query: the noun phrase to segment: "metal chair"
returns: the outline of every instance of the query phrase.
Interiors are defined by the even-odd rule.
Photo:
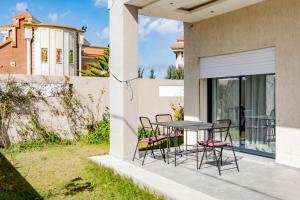
[[[219,175],[221,175],[221,166],[223,163],[222,159],[223,153],[223,149],[226,147],[231,148],[233,153],[237,170],[239,171],[239,169],[235,153],[234,147],[231,136],[230,132],[231,120],[227,119],[225,120],[218,120],[213,123],[211,131],[208,138],[207,139],[202,141],[198,141],[199,145],[203,146],[204,149],[199,168],[197,169],[200,169],[202,165],[204,156],[209,150],[213,151],[214,159],[217,163],[217,164]],[[220,138],[219,140],[215,139],[217,134],[219,134]],[[223,134],[225,134],[225,138],[223,140]],[[217,158],[217,153],[218,151],[219,155]]]
[[[144,164],[145,159],[148,150],[151,150],[151,153],[155,159],[154,150],[154,145],[157,143],[159,146],[160,151],[164,160],[165,161],[166,161],[165,158],[164,149],[162,148],[161,141],[167,138],[163,135],[158,135],[156,132],[156,130],[154,130],[151,122],[149,118],[145,117],[139,117],[142,128],[142,129],[145,133],[147,129],[148,131],[149,129],[150,133],[151,134],[146,137],[145,137],[141,139],[147,143],[147,145],[143,159],[142,164],[143,166]],[[135,151],[133,158],[133,160],[134,162],[140,139],[137,143]]]
[[[178,132],[176,135],[175,131],[180,131],[181,130],[175,130],[171,128],[163,127],[162,131],[157,125],[156,129],[159,134],[167,137],[167,150],[168,148],[167,156],[168,162],[169,164],[169,159],[168,152],[170,152],[170,148],[171,138],[176,138],[178,144],[178,136],[179,136]],[[173,122],[173,119],[171,115],[169,114],[159,114],[155,116],[156,122]],[[180,151],[181,151],[180,146],[179,144],[178,146]]]

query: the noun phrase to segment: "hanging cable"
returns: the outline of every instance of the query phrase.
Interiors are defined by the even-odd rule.
[[[131,95],[130,100],[131,101],[133,101],[134,96],[133,93],[133,89],[131,83],[133,81],[139,79],[138,77],[126,80],[122,80],[115,76],[112,72],[111,70],[110,72],[110,76],[111,74],[113,78],[114,76],[114,80],[115,78],[118,82],[123,83],[125,83],[127,88],[131,89],[130,90]]]

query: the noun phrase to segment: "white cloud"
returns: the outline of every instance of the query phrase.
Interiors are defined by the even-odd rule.
[[[66,11],[60,14],[58,13],[49,13],[47,17],[49,19],[53,22],[56,22],[61,18],[65,17],[71,13],[71,11],[69,10]]]
[[[106,27],[101,31],[103,32],[96,32],[96,36],[101,40],[108,40],[109,38],[109,27],[108,26]]]
[[[107,6],[107,1],[109,0],[93,0],[94,2],[94,6],[98,7]]]
[[[66,11],[60,14],[60,17],[64,17],[70,14],[72,12],[69,10]]]
[[[57,13],[51,13],[46,17],[49,18],[52,22],[56,22],[58,20],[59,16]]]
[[[141,17],[140,19],[139,28],[139,35],[143,38],[153,32],[156,32],[163,35],[174,34],[178,34],[182,32],[183,30],[183,26],[181,22],[173,20],[162,19],[158,18],[145,17]]]
[[[28,4],[25,2],[18,2],[17,4],[16,2],[15,10],[19,12],[22,12],[27,10],[28,8]]]

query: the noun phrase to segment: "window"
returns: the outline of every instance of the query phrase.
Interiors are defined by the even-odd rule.
[[[48,61],[48,49],[46,48],[41,48],[41,62],[43,63],[47,63]]]
[[[73,50],[69,50],[69,62],[70,64],[74,64],[74,51]]]
[[[58,49],[60,48],[56,49],[56,64],[62,64],[62,49]]]
[[[62,49],[56,49],[56,64],[61,64],[62,62]]]

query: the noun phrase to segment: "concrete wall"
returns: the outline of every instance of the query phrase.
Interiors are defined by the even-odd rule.
[[[148,117],[152,120],[154,121],[155,119],[155,115],[168,113],[172,114],[172,113],[170,109],[170,104],[174,104],[177,105],[179,104],[183,106],[183,96],[180,95],[176,96],[160,94],[160,87],[169,86],[174,86],[179,88],[184,86],[183,85],[183,81],[179,80],[166,80],[146,79],[141,79],[138,83],[138,110],[139,116],[144,116]]]
[[[199,62],[199,58],[203,57],[212,56],[271,47],[275,47],[276,51],[276,106],[277,122],[276,161],[283,164],[300,167],[300,146],[297,144],[300,139],[300,112],[299,108],[300,96],[299,90],[300,86],[300,70],[299,66],[300,60],[300,48],[299,44],[300,40],[300,1],[296,0],[282,1],[284,0],[267,0],[261,3],[245,8],[209,19],[193,24],[185,23],[185,113],[188,118],[200,119],[205,120],[207,115],[206,102],[206,80],[199,81],[200,73]]]
[[[90,112],[93,112],[94,116],[100,119],[105,111],[107,106],[109,108],[109,78],[74,77],[48,76],[49,77],[39,76],[16,75],[12,76],[6,75],[0,75],[0,82],[2,83],[10,79],[19,82],[25,82],[29,83],[50,85],[51,84],[71,84],[76,97],[80,102],[81,106],[77,108],[75,114],[78,114],[78,121],[76,127],[77,130],[86,133],[85,126],[86,117],[90,116]],[[150,117],[153,121],[155,115],[161,113],[172,113],[171,111],[170,104],[179,104],[183,105],[183,97],[176,96],[162,97],[159,94],[159,88],[162,86],[170,86],[182,88],[183,86],[183,81],[171,80],[160,80],[140,79],[138,82],[138,94],[133,93],[133,97],[138,99],[139,116],[145,116]],[[45,95],[45,99],[49,102],[50,105],[45,105],[43,101],[37,103],[41,124],[48,128],[56,131],[62,135],[70,138],[74,136],[70,134],[72,126],[65,115],[65,111],[62,105],[61,97],[49,95]],[[19,138],[17,133],[20,128],[17,125],[17,120],[14,124],[13,122],[9,131],[9,135],[11,139],[11,142],[16,142]],[[53,108],[57,109],[64,113],[64,115],[56,115],[52,113]],[[26,116],[25,114],[24,117],[21,117],[24,123],[28,123]]]

